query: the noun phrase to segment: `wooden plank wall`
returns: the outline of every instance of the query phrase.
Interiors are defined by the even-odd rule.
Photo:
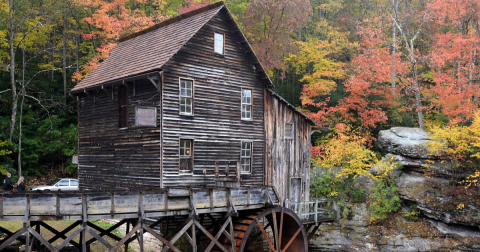
[[[160,94],[150,81],[144,80],[128,84],[128,128],[118,129],[118,99],[117,95],[118,87],[108,86],[105,91],[100,90],[90,91],[88,96],[84,94],[80,96],[78,106],[79,121],[78,126],[79,142],[79,173],[80,187],[93,189],[110,188],[159,188],[160,184],[160,127],[135,127],[135,106],[141,106],[156,107],[160,112]],[[157,112],[157,125],[160,125],[159,117]]]
[[[195,35],[164,67],[164,107],[163,111],[164,119],[163,125],[164,145],[164,186],[185,185],[214,185],[215,162],[235,164],[240,161],[241,140],[253,142],[253,169],[251,174],[241,175],[242,185],[263,185],[264,181],[264,85],[258,73],[253,69],[253,65],[241,43],[241,39],[234,31],[234,27],[226,19],[225,13],[221,11],[202,28]],[[194,116],[185,116],[179,115],[179,81],[180,77],[194,79]],[[194,140],[194,169],[193,174],[185,174],[179,171],[179,142],[182,138]],[[241,88],[253,89],[253,121],[241,121]],[[214,31],[225,34],[225,55],[214,54]],[[237,167],[231,164],[230,169]],[[226,168],[220,166],[220,171]]]
[[[273,186],[277,189],[281,201],[287,199],[294,200],[293,184],[292,179],[300,179],[300,189],[299,196],[301,201],[309,201],[310,169],[310,152],[311,126],[313,125],[297,112],[291,108],[283,101],[267,92],[265,96],[265,115],[266,147],[267,151],[266,162],[266,184]],[[285,123],[294,123],[294,139],[285,139]]]

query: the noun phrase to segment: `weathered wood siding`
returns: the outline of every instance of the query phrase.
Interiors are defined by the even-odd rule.
[[[267,92],[265,96],[265,115],[266,147],[267,151],[266,160],[266,184],[275,186],[282,201],[286,199],[297,201],[305,201],[309,200],[310,169],[310,150],[311,128],[312,124],[301,115],[283,101]],[[293,139],[285,139],[285,125],[288,123],[293,123],[294,129],[294,135]]]
[[[113,87],[113,100],[111,92],[112,86],[107,86],[107,92],[99,89],[79,96],[79,176],[81,188],[107,188],[111,187],[126,188],[156,188],[162,186],[161,176],[163,172],[163,187],[193,185],[238,185],[235,173],[240,158],[242,141],[252,142],[252,173],[241,175],[241,185],[264,185],[265,136],[264,125],[264,100],[265,82],[253,66],[253,58],[241,44],[242,39],[228,20],[223,10],[197,32],[180,51],[167,62],[163,69],[164,79],[162,90],[160,93],[148,79],[140,80],[128,86],[128,127],[122,130],[118,126],[118,87]],[[179,78],[194,79],[193,116],[179,115]],[[179,139],[193,139],[193,173],[182,173],[179,168]],[[135,127],[135,106],[157,107],[157,127]],[[241,121],[241,88],[252,89],[253,121]],[[214,32],[225,34],[225,55],[219,55],[214,53]],[[230,179],[224,178],[228,163],[230,174]],[[218,181],[228,181],[232,183],[226,184]],[[220,165],[216,173],[216,162]]]
[[[144,81],[136,81],[135,86],[129,84],[128,91],[128,128],[118,129],[118,87],[113,87],[113,100],[112,93],[112,86],[108,87],[106,92],[101,90],[90,91],[88,96],[83,94],[79,98],[78,109],[79,179],[81,188],[131,188],[140,187],[159,188],[160,184],[160,127],[135,127],[135,106],[142,106],[156,107],[160,112],[160,94],[150,81]],[[157,126],[160,123],[158,113],[157,114]]]
[[[264,185],[264,80],[260,80],[260,75],[254,70],[252,61],[241,44],[242,39],[235,30],[232,23],[227,20],[224,11],[220,12],[198,31],[192,39],[174,56],[167,63],[164,68],[163,119],[164,152],[163,171],[164,176],[163,181],[165,187],[172,185],[199,185],[204,184],[215,185],[215,162],[220,161],[221,165],[220,170],[224,172],[226,163],[230,161],[230,169],[236,168],[236,163],[240,161],[241,141],[253,141],[252,173],[241,175],[242,185]],[[179,78],[189,78],[194,80],[194,91],[193,116],[187,116],[179,115]],[[193,150],[194,168],[193,174],[184,174],[179,171],[179,139],[192,139],[194,144]],[[253,121],[241,121],[241,92],[242,88],[252,89],[253,103]],[[220,55],[214,53],[214,32],[225,34],[225,55]]]

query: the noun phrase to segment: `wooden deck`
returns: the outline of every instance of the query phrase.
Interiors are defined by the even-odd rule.
[[[138,218],[139,215],[145,218],[152,218],[170,216],[208,213],[255,209],[261,208],[267,205],[276,205],[280,204],[277,193],[273,187],[216,188],[172,188],[159,190],[141,191],[107,191],[43,192],[32,191],[23,193],[13,192],[1,192],[0,197],[0,221],[34,221],[57,220],[92,220]]]

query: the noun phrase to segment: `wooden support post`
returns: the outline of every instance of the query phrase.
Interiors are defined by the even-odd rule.
[[[164,206],[165,214],[167,214],[168,210],[168,195],[169,189],[167,188],[164,193]],[[168,229],[168,226],[167,227]]]
[[[314,209],[315,207],[314,213],[315,211],[314,221],[315,219],[315,225],[318,225],[318,199],[316,199],[315,201],[315,205]]]
[[[86,231],[85,229],[87,221],[88,223],[87,212],[87,203],[86,196],[84,193],[82,196],[82,228],[80,238],[80,243],[82,247],[82,252],[87,252],[86,239]]]
[[[3,218],[3,195],[4,194],[0,195],[0,218]]]
[[[192,244],[193,252],[197,252],[197,243],[196,236],[195,225],[192,225],[191,228],[191,232]]]
[[[276,214],[275,208],[272,208],[271,211],[272,211],[272,215],[274,234],[275,244],[277,251],[281,249],[279,242],[279,230],[278,230]]]
[[[236,177],[236,187],[240,187],[241,185],[241,175],[240,177],[241,171],[241,166],[240,162],[237,162]]]
[[[234,227],[233,222],[231,217],[230,216],[228,220],[230,223],[230,239],[232,247],[232,251],[235,252],[236,250],[236,244],[234,231]]]
[[[194,198],[194,193],[192,188],[190,188],[190,201],[192,210],[191,211],[191,215],[193,215],[197,220],[199,216],[199,214],[195,205]]]
[[[213,188],[209,188],[209,192],[210,204],[210,210],[213,210],[214,206],[213,192]]]
[[[114,197],[114,193],[110,193],[111,195],[110,203],[111,207],[110,212],[112,217],[114,217],[115,213],[115,204]]]
[[[131,224],[129,220],[127,220],[126,233],[127,235],[130,231],[130,226]],[[128,239],[125,243],[125,247],[124,251],[127,252],[128,252],[129,243]]]

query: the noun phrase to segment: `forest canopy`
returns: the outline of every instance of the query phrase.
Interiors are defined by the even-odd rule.
[[[373,0],[226,0],[225,4],[234,16],[275,85],[274,90],[314,120],[319,129],[313,138],[312,157],[317,162],[333,141],[339,141],[335,133],[348,127],[351,139],[371,149],[379,130],[395,126],[404,126],[425,128],[444,126],[470,126],[478,109],[480,77],[480,1],[432,0]],[[29,175],[41,174],[52,168],[76,169],[70,160],[76,154],[77,138],[77,124],[76,103],[67,93],[73,86],[105,59],[121,38],[175,16],[217,1],[198,0],[8,0],[0,2],[0,147],[0,172]]]

